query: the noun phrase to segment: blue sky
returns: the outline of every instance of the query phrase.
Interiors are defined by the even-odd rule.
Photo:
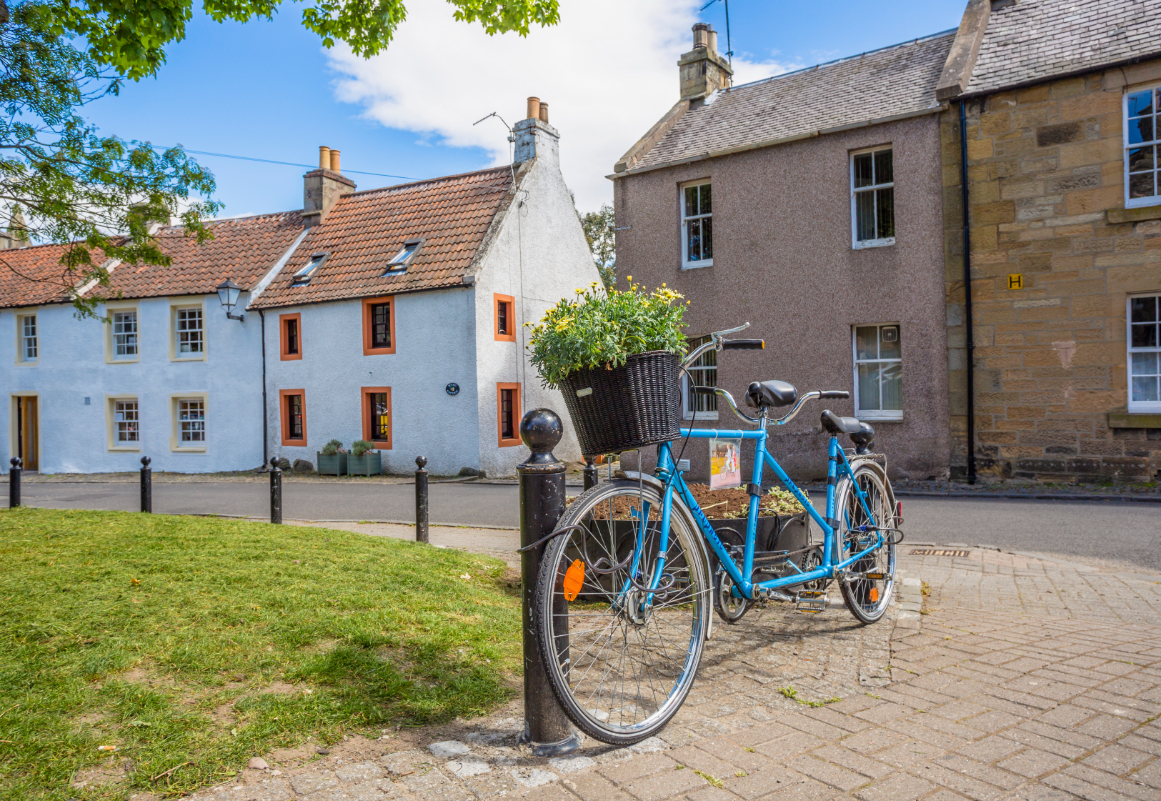
[[[534,29],[524,42],[514,35],[487,37],[479,28],[450,20],[451,6],[439,0],[409,0],[409,16],[388,53],[366,62],[339,48],[329,51],[298,23],[302,7],[284,3],[274,21],[216,24],[199,13],[188,27],[185,41],[169,47],[168,60],[156,78],[128,84],[118,97],[104,98],[87,108],[87,117],[105,133],[166,145],[180,143],[189,149],[307,164],[316,163],[319,144],[341,149],[343,168],[420,179],[477,169],[508,161],[506,130],[494,119],[473,127],[474,121],[495,110],[511,124],[522,116],[524,96],[535,94],[550,102],[553,123],[561,130],[562,168],[584,211],[611,199],[611,185],[604,178],[617,158],[677,100],[677,57],[691,46],[689,25],[698,19],[712,23],[726,49],[724,6],[684,0],[561,0],[562,20],[555,30]],[[735,0],[730,5],[731,38],[739,80],[755,79],[956,27],[966,0],[818,0],[812,3]],[[301,168],[197,155],[215,174],[224,217],[297,208],[302,202]],[[349,174],[362,189],[400,183],[404,178]]]

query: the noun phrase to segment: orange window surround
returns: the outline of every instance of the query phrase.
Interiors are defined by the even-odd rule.
[[[494,293],[494,337],[496,341],[507,341],[516,342],[515,327],[515,306],[514,297],[506,295]]]
[[[300,313],[279,315],[280,339],[280,360],[300,360],[302,356],[302,326]]]
[[[375,298],[367,298],[362,301],[363,319],[363,349],[364,355],[394,354],[396,352],[395,321],[396,316],[393,295]]]
[[[304,389],[287,389],[279,391],[280,404],[281,436],[281,445],[286,446],[307,446],[307,421]]]
[[[361,406],[363,439],[373,444],[376,449],[386,450],[392,448],[391,430],[392,422],[391,387],[361,387]]]
[[[519,427],[521,418],[521,385],[517,383],[497,383],[497,423],[498,447],[508,447],[520,445]]]

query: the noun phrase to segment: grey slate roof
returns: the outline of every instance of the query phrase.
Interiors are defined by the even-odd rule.
[[[939,107],[934,92],[955,33],[951,31],[736,87],[716,94],[711,103],[688,110],[650,151],[640,155],[629,171],[705,156],[725,150],[741,148]]]
[[[1098,67],[1139,56],[1161,52],[1161,0],[1020,0],[1014,4],[992,10],[966,92],[970,94],[995,91],[1004,87]]]

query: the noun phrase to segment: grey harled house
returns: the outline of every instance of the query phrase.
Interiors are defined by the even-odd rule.
[[[816,402],[787,427],[773,430],[769,448],[793,476],[816,477],[825,474],[825,439],[817,422],[823,408],[871,421],[893,476],[942,477],[948,472],[948,398],[942,226],[939,104],[935,90],[955,32],[948,32],[733,88],[729,64],[717,53],[715,32],[707,24],[694,25],[694,49],[679,59],[681,99],[616,165],[614,176],[619,283],[666,284],[692,301],[687,318],[694,337],[750,322],[749,336],[766,338],[766,350],[709,354],[696,380],[728,388],[740,402],[750,381],[780,378],[799,388],[852,390],[852,400]],[[740,423],[728,409],[684,392],[685,416],[709,427],[738,428]],[[709,450],[701,440],[684,449],[694,476],[705,476]]]

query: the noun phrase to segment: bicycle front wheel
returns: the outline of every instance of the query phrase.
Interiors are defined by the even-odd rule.
[[[557,699],[573,723],[586,734],[607,744],[628,745],[657,734],[678,711],[692,687],[708,628],[711,603],[708,570],[696,533],[679,499],[674,500],[667,531],[661,528],[661,497],[655,488],[630,481],[614,481],[595,487],[574,500],[557,527],[568,530],[551,541],[541,563],[533,611],[544,666]]]
[[[872,551],[850,565],[839,582],[845,604],[854,617],[864,624],[874,623],[881,619],[889,605],[894,588],[896,563],[896,533],[890,530],[897,528],[894,497],[885,473],[879,465],[870,462],[855,465],[852,479],[845,479],[836,492],[836,510],[839,520],[836,542],[840,551],[838,560],[843,561],[870,548],[881,532],[885,541]],[[859,498],[856,487],[863,493],[863,499]]]

